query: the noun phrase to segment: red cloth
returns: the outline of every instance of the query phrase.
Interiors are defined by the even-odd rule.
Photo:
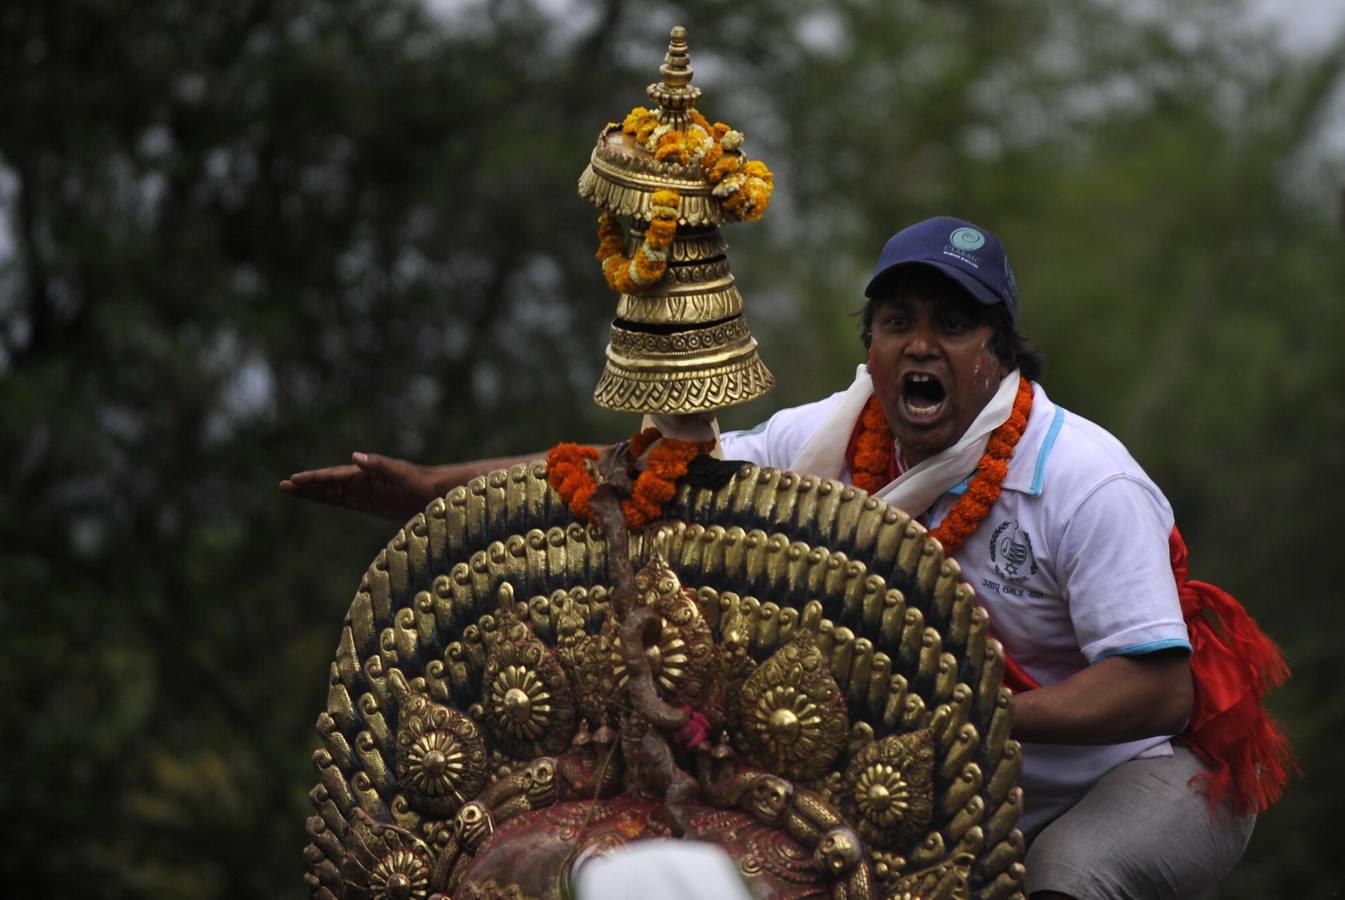
[[[1263,811],[1279,798],[1289,777],[1300,771],[1287,737],[1262,705],[1262,698],[1269,689],[1281,685],[1290,673],[1277,647],[1233,596],[1213,585],[1188,579],[1188,549],[1175,526],[1170,537],[1170,558],[1193,650],[1190,664],[1196,693],[1190,721],[1180,738],[1210,769],[1197,778],[1215,808],[1226,798],[1239,815]]]
[[[1263,811],[1280,797],[1289,776],[1301,772],[1287,737],[1262,705],[1262,697],[1270,688],[1280,686],[1290,673],[1277,647],[1234,597],[1211,583],[1189,580],[1188,549],[1175,526],[1169,540],[1171,563],[1193,651],[1190,662],[1195,693],[1190,722],[1178,739],[1203,761],[1209,770],[1196,778],[1196,786],[1210,797],[1212,813],[1226,800],[1239,815]],[[1005,653],[1004,684],[1015,692],[1034,689],[1042,685]]]

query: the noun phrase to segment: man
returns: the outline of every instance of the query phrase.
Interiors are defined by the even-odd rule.
[[[991,617],[992,629],[1014,661],[1041,687],[1014,695],[1015,736],[1024,742],[1025,810],[1021,825],[1031,844],[1027,862],[1032,897],[1190,897],[1206,891],[1233,867],[1251,834],[1252,820],[1223,811],[1213,819],[1207,801],[1186,785],[1203,767],[1190,751],[1169,742],[1191,715],[1190,647],[1168,552],[1174,517],[1166,499],[1115,438],[1094,424],[1058,408],[1035,383],[1025,427],[1013,448],[997,497],[953,555]],[[866,293],[863,334],[869,357],[849,389],[817,403],[782,411],[754,431],[722,434],[723,455],[855,482],[855,435],[873,396],[891,433],[885,475],[870,487],[877,496],[920,517],[935,533],[966,495],[995,430],[1009,420],[1021,377],[1034,382],[1042,364],[1014,328],[1018,294],[1000,242],[983,228],[942,216],[907,228],[887,242]]]
[[[1191,897],[1206,892],[1234,866],[1250,836],[1253,817],[1217,811],[1187,784],[1204,769],[1191,752],[1168,739],[1182,730],[1192,710],[1191,649],[1167,548],[1174,517],[1166,499],[1115,438],[1101,428],[1054,405],[1036,381],[1042,363],[1013,327],[1019,301],[1003,247],[988,230],[944,216],[910,226],[888,240],[866,292],[863,338],[869,355],[850,388],[819,402],[779,412],[755,430],[722,434],[723,456],[850,481],[922,519],[960,564],[1026,687],[1014,695],[1015,736],[1024,742],[1025,832],[1032,897]],[[515,459],[431,468],[357,453],[354,465],[297,474],[281,487],[298,496],[346,505],[402,521],[452,485]]]

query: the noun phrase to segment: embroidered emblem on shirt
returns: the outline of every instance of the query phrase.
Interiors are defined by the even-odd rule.
[[[1033,552],[1030,534],[1021,528],[1016,520],[1009,520],[1001,523],[994,531],[990,540],[989,554],[995,573],[1005,580],[1011,582],[1020,582],[1037,573],[1038,569]]]

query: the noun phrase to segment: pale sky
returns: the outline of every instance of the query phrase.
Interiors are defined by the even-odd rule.
[[[1248,7],[1250,15],[1269,24],[1279,32],[1286,47],[1303,52],[1319,52],[1345,28],[1345,0],[1249,0]],[[480,6],[481,0],[423,0],[426,6],[451,21],[460,17],[463,12]],[[563,19],[573,0],[535,0],[537,6],[554,18]],[[0,211],[8,210],[13,178],[0,159]],[[12,238],[6,219],[0,216],[0,264],[9,259],[13,250]],[[1336,144],[1345,145],[1345,138],[1336,141],[1334,131],[1329,142],[1334,150]],[[1339,105],[1345,107],[1345,96],[1341,96]]]
[[[1338,34],[1345,23],[1345,3],[1340,0],[1252,0],[1250,5],[1253,15],[1273,24],[1280,31],[1286,46],[1296,50],[1317,51],[1325,48],[1328,42]]]

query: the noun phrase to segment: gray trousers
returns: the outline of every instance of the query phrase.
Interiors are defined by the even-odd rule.
[[[1174,756],[1129,761],[1108,772],[1076,805],[1043,828],[1031,842],[1026,859],[1029,893],[1055,891],[1083,900],[1098,898],[1198,898],[1212,895],[1213,888],[1234,867],[1249,841],[1256,817],[1239,818],[1225,808],[1212,818],[1207,798],[1192,791],[1187,782],[1204,767],[1185,747],[1174,746]]]

